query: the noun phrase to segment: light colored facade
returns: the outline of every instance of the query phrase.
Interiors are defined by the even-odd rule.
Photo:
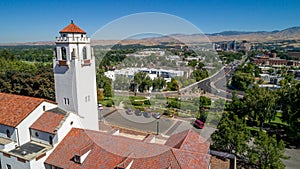
[[[110,71],[105,72],[105,76],[113,80],[114,81],[117,75],[121,75],[127,78],[132,79],[133,79],[135,73],[140,72],[144,72],[148,74],[148,75],[151,79],[152,80],[159,77],[163,77],[167,82],[170,82],[172,77],[180,76],[184,76],[184,71],[178,70],[172,70],[160,69],[138,68],[125,68],[127,69],[122,69],[118,70]]]
[[[56,101],[59,107],[67,111],[73,112],[77,114],[81,119],[81,123],[84,128],[95,130],[98,130],[98,120],[96,86],[96,80],[95,59],[92,50],[90,46],[90,38],[86,37],[86,33],[74,24],[72,23],[60,32],[60,37],[57,37],[56,44],[56,55],[53,66],[54,72],[55,87]]]
[[[5,112],[1,111],[0,118],[0,168],[4,169],[8,168],[15,169],[40,169],[45,168],[44,162],[60,142],[62,141],[72,128],[82,128],[98,130],[98,117],[96,91],[95,68],[95,60],[92,54],[92,50],[90,46],[90,39],[86,37],[85,32],[72,23],[60,32],[60,36],[56,40],[56,57],[54,60],[54,70],[56,97],[57,104],[42,99],[24,96],[0,93],[0,107],[5,109]],[[15,104],[6,104],[12,102]]]

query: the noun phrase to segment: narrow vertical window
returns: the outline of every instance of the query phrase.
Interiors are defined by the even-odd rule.
[[[82,51],[83,59],[86,60],[87,58],[87,52],[86,47],[83,47]]]

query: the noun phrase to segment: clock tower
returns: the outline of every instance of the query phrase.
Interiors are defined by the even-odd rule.
[[[86,32],[80,28],[71,21],[71,23],[59,32],[60,36],[56,38],[56,43],[55,56],[53,64],[55,87],[56,101],[59,107],[65,110],[76,114],[80,120],[82,127],[87,129],[98,130],[98,116],[96,86],[96,81],[95,58],[93,55],[93,51],[90,45],[90,38],[86,37]]]

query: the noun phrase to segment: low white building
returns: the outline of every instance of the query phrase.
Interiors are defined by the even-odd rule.
[[[172,76],[173,77],[180,76],[184,76],[184,71],[178,70],[157,69],[154,68],[125,68],[127,69],[122,69],[118,70],[110,71],[105,72],[105,76],[113,80],[114,81],[117,75],[120,75],[127,78],[132,79],[133,79],[135,73],[140,72],[144,72],[148,74],[148,75],[152,80],[156,78],[160,77],[164,78],[167,82],[171,81]]]
[[[80,125],[77,119],[76,115],[68,113],[58,108],[57,105],[44,99],[16,95],[12,94],[0,93],[0,138],[0,154],[1,168],[26,168],[37,169],[44,168],[44,162],[58,144],[65,136],[70,131],[73,126],[80,127]]]

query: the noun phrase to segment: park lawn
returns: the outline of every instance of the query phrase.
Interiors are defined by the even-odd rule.
[[[273,121],[272,119],[270,123],[273,124],[281,125],[286,126],[287,126],[287,123],[282,121],[281,119],[282,117],[282,113],[281,112],[277,112],[275,117]],[[268,124],[268,122],[265,123]]]

